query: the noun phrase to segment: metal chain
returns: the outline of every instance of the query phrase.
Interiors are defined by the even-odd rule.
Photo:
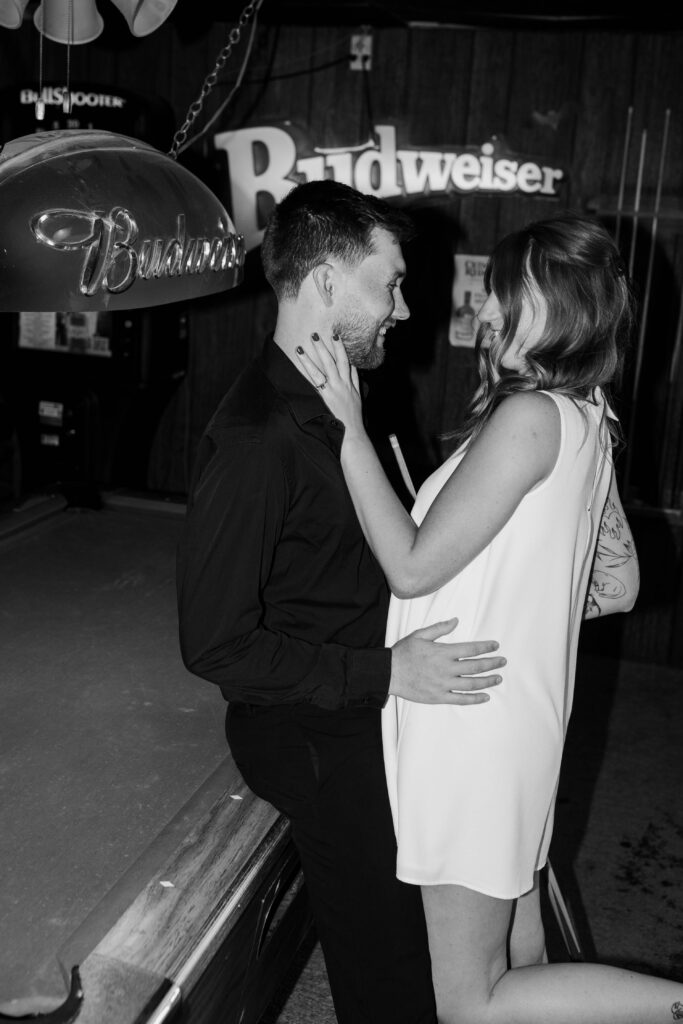
[[[242,31],[260,4],[257,0],[250,0],[243,9],[236,25],[229,31],[228,42],[219,53],[213,69],[205,79],[198,97],[189,107],[184,122],[179,130],[174,135],[171,149],[168,154],[173,159],[177,159],[179,149],[183,144],[194,121],[201,111],[205,100],[216,83],[218,76],[231,54],[233,48],[240,40]]]

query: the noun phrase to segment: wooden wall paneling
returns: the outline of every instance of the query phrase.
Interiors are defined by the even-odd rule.
[[[177,26],[166,23],[151,39],[165,29],[170,29],[166,35],[158,38],[159,51],[158,58],[166,70],[164,95],[175,111],[178,128],[182,125],[191,103],[198,100],[206,77],[213,71],[220,52],[227,42],[228,33],[226,25],[217,25],[197,35],[185,35]],[[241,44],[233,48],[232,55],[218,74],[217,82],[203,102],[202,108],[188,133],[187,141],[203,128],[207,119],[216,109],[224,94],[221,81],[236,76],[242,51]]]
[[[251,94],[259,99],[256,108],[251,110],[250,123],[255,124],[276,120],[306,121],[309,105],[310,73],[314,58],[317,31],[311,26],[270,26],[267,38],[267,64],[254,65],[250,77],[258,74],[260,82]],[[227,125],[222,124],[220,129],[224,131]]]
[[[466,140],[468,144],[480,144],[493,137],[507,140],[510,104],[513,86],[515,33],[510,30],[496,30],[478,29],[475,34]],[[463,226],[465,251],[486,256],[500,236],[499,227],[500,204],[510,199],[475,195],[462,198],[461,221]]]
[[[407,122],[409,118],[407,111],[414,98],[414,94],[417,86],[414,76],[416,70],[410,63],[410,51],[414,30],[402,28],[380,28],[373,32],[373,69],[371,73],[373,102],[375,109],[375,121],[394,121]]]
[[[247,66],[242,81],[241,87],[234,92],[230,101],[213,124],[208,135],[209,144],[216,132],[230,128],[236,129],[249,122],[252,111],[258,106],[262,92],[268,80],[270,64],[278,49],[278,33],[270,26],[257,23]],[[252,23],[249,23],[237,48],[233,48],[233,54],[219,74],[216,88],[220,104],[227,100],[235,85],[243,62],[251,35]],[[222,24],[223,35],[222,46],[227,45],[231,25]]]
[[[101,12],[104,22],[103,32],[93,43],[70,47],[71,73],[71,80],[105,84],[109,86],[116,85],[147,95],[149,90],[145,88],[138,90],[135,85],[128,84],[127,76],[137,65],[145,60],[144,53],[149,47],[149,40],[139,40],[132,36],[117,10],[106,9]],[[51,43],[52,48],[60,51],[52,54],[55,70],[55,77],[65,79],[64,68],[66,61],[67,47],[63,44]],[[135,45],[142,43],[142,47]]]
[[[366,73],[350,70],[351,35],[355,30],[347,26],[318,26],[313,31],[311,62],[312,71],[308,83],[308,109],[307,124],[312,140],[321,147],[352,146],[367,143],[372,126],[369,122],[366,98],[366,81],[372,107],[376,103],[377,83],[380,77],[377,49],[373,54],[372,69]]]
[[[680,106],[677,68],[683,33],[622,33],[587,33],[586,55],[582,80],[582,99],[585,129],[580,136],[582,144],[577,150],[577,157],[587,157],[579,171],[602,163],[602,174],[595,173],[597,191],[591,194],[592,175],[582,190],[584,197],[606,212],[616,205],[629,104],[633,107],[632,132],[628,158],[624,206],[632,210],[636,184],[641,133],[647,131],[646,161],[640,208],[644,211],[653,200],[666,107],[672,108],[672,118],[662,198],[670,198],[677,193],[683,167],[683,140],[676,126],[680,115]]]
[[[504,30],[477,29],[471,36],[472,50],[466,119],[461,135],[456,141],[463,145],[480,145],[492,137],[505,138],[511,88],[513,40],[514,33]],[[441,339],[444,358],[441,375],[441,390],[438,400],[439,425],[437,431],[439,452],[441,459],[452,450],[454,442],[442,437],[461,425],[469,402],[478,382],[478,372],[473,350],[451,346],[448,340],[450,305],[449,299],[446,324]],[[475,194],[461,196],[458,203],[459,233],[456,251],[486,257],[497,240],[500,205],[510,199]]]
[[[393,372],[392,393],[401,397],[393,410],[393,428],[410,458],[414,475],[420,479],[440,461],[438,438],[442,421],[441,410],[443,379],[448,358],[447,343],[453,276],[453,255],[459,243],[461,197],[453,192],[409,200],[407,206],[418,229],[415,238],[406,248],[408,271],[404,293],[411,310],[411,320],[400,326],[390,348],[387,373]],[[474,32],[469,30],[424,28],[400,33],[406,44],[403,66],[395,57],[396,43],[391,44],[393,64],[404,74],[394,89],[391,113],[399,125],[398,142],[411,149],[438,150],[465,143]],[[387,34],[396,39],[397,31]]]
[[[181,63],[177,59],[179,55],[177,46],[178,30],[174,24],[166,22],[152,34],[138,39],[129,34],[126,46],[117,52],[116,79],[119,85],[144,96],[161,98],[169,104],[175,115],[175,128],[179,127],[186,110],[177,105],[174,84],[185,81],[184,69],[187,68],[188,89],[199,93],[201,68],[190,69],[185,54]]]
[[[663,190],[664,195],[679,194],[681,177],[683,172],[683,141],[680,130],[681,119],[683,115],[683,103],[681,99],[680,76],[681,54],[683,50],[683,31],[651,33],[644,32],[636,34],[636,58],[633,88],[635,114],[639,116],[640,126],[648,130],[648,153],[653,164],[652,174],[648,184],[648,193],[653,196],[656,174],[656,162],[659,154],[662,136],[665,108],[671,108],[672,117]]]
[[[626,137],[628,110],[633,101],[632,85],[635,67],[635,36],[631,33],[589,32],[585,33],[572,168],[572,197],[575,205],[583,209],[594,201],[595,196],[602,193],[612,196],[615,202],[618,194]]]
[[[510,147],[517,152],[538,157],[570,168],[576,100],[579,90],[582,49],[582,33],[572,31],[549,32],[533,31],[515,33],[512,81],[507,137]],[[520,227],[529,220],[537,219],[556,212],[567,200],[566,185],[558,199],[516,195],[501,205],[499,231],[501,236]]]

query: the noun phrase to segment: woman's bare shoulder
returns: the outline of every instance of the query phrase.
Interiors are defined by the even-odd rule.
[[[546,393],[538,391],[519,391],[506,396],[497,407],[490,419],[499,430],[531,431],[546,430],[559,437],[560,427],[560,414],[556,402]]]

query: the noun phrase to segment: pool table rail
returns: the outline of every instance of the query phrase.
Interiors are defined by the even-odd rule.
[[[310,927],[310,916],[297,858],[289,838],[289,823],[273,809],[251,793],[240,779],[234,785],[219,799],[204,820],[183,841],[177,851],[154,876],[80,966],[84,998],[76,1024],[160,1024],[168,1020],[205,1024],[219,1021],[223,1024],[257,1024],[283,977],[277,960],[289,960]]]

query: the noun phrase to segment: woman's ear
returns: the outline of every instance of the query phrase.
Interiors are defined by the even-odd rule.
[[[314,285],[318,294],[325,306],[330,307],[334,301],[336,284],[334,267],[329,263],[325,262],[315,267],[311,273]]]

